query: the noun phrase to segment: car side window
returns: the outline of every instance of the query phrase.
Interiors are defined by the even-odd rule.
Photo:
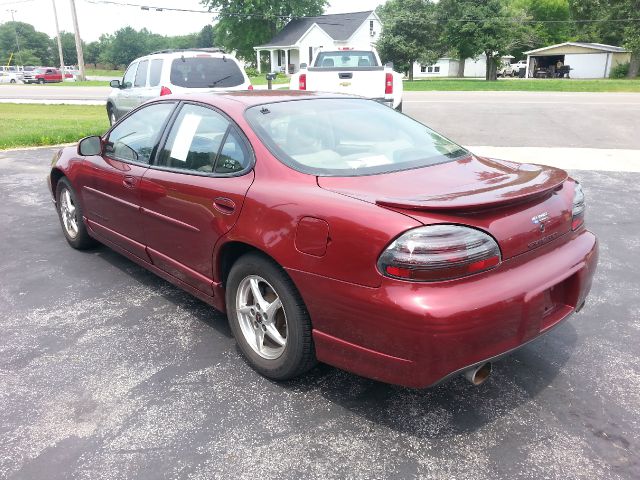
[[[173,126],[160,156],[159,165],[172,168],[207,173],[213,172],[214,165],[230,124],[223,116],[211,109],[196,105],[186,104],[181,110]]]
[[[149,60],[144,60],[139,63],[135,79],[134,86],[137,87],[144,87],[146,86],[148,66]]]
[[[154,87],[160,85],[162,68],[163,64],[163,59],[155,59],[151,61],[149,76],[149,86]]]
[[[131,88],[133,85],[134,80],[136,76],[137,69],[138,63],[136,62],[130,65],[124,75],[123,80],[123,88]]]
[[[153,150],[159,139],[163,127],[175,104],[171,102],[150,105],[137,111],[119,123],[110,133],[107,140],[105,151],[105,155],[118,160],[148,164]]]
[[[249,166],[250,158],[248,150],[246,145],[239,133],[232,126],[229,131],[223,146],[221,150],[215,165],[214,172],[221,174],[226,174],[238,172],[243,170]]]

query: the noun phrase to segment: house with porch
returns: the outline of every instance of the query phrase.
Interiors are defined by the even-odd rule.
[[[341,14],[324,15],[315,17],[304,17],[292,20],[274,37],[266,44],[254,47],[259,72],[261,72],[261,62],[263,53],[268,52],[271,71],[281,71],[289,74],[296,73],[299,69],[301,63],[310,64],[314,56],[319,49],[327,50],[348,47],[358,49],[370,49],[380,37],[382,26],[380,19],[374,11],[366,11]]]

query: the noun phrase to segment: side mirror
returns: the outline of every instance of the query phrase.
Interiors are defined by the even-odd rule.
[[[300,66],[301,71],[303,69],[307,69],[308,65],[305,63],[301,63]]]
[[[92,136],[81,139],[78,145],[78,154],[82,156],[91,156],[100,155],[102,152],[102,141],[101,137],[97,136]]]
[[[120,89],[121,87],[121,85],[120,80],[119,80],[115,79],[117,80],[111,80],[110,83],[110,87],[116,89]]]
[[[395,68],[394,67],[394,66],[393,62],[388,62],[384,65],[387,67],[391,69]]]

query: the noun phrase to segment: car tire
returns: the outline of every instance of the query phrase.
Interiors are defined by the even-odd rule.
[[[84,250],[94,246],[98,243],[89,235],[83,220],[83,212],[82,207],[74,190],[69,181],[63,177],[58,181],[56,189],[56,203],[58,214],[64,235],[69,245],[75,249]]]
[[[403,112],[403,102],[401,101],[398,106],[397,106],[395,110],[401,113]]]
[[[117,121],[117,119],[115,114],[115,110],[113,106],[112,105],[108,105],[107,107],[107,111],[110,124],[112,127]]]
[[[42,85],[43,83],[44,85],[45,81],[44,79],[40,79],[39,78],[38,83]]]
[[[293,282],[282,268],[272,260],[258,253],[248,253],[239,258],[232,267],[226,283],[226,299],[227,313],[231,329],[241,351],[248,362],[257,372],[268,378],[281,381],[291,379],[309,370],[317,363],[312,337],[311,321],[305,305]],[[259,298],[255,297],[257,288]]]
[[[15,79],[11,79],[10,82],[11,84],[15,84],[16,82],[16,80]]]

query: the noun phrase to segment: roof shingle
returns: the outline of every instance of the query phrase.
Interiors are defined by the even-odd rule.
[[[259,47],[282,47],[293,46],[311,26],[315,23],[333,39],[339,41],[343,41],[348,40],[369,16],[373,11],[366,11],[362,12],[357,12],[341,14],[324,15],[313,17],[302,17],[291,21],[277,34],[267,43]]]

